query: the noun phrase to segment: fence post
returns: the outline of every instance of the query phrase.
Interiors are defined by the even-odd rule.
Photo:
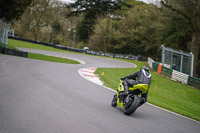
[[[8,37],[9,25],[1,20],[0,21],[0,42],[7,45],[8,43]]]
[[[164,51],[165,53],[165,48],[162,44],[161,49],[162,47],[162,66],[164,66],[164,62],[165,56]]]
[[[183,60],[183,53],[180,49],[181,55],[181,59],[180,68],[180,72],[182,72]]]
[[[6,37],[5,44],[8,45],[8,35],[9,29],[6,29],[5,37],[6,35],[5,39]]]
[[[194,56],[192,52],[190,52],[191,58],[191,70],[190,68],[191,72],[190,70],[190,76],[193,77],[193,70],[194,60]]]
[[[170,61],[171,65],[170,63],[170,68],[173,69],[173,51],[171,51],[171,63]]]

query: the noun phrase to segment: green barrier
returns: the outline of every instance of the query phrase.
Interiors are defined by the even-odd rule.
[[[191,86],[193,86],[197,88],[200,88],[200,78],[190,77],[188,77],[188,79],[187,84]],[[169,68],[162,66],[162,69],[161,74],[166,76],[170,78],[172,77],[172,74],[173,70]],[[158,70],[159,63],[155,62],[152,62],[152,69],[157,72]]]
[[[188,83],[187,84],[195,87],[200,88],[200,79],[199,78],[189,77],[188,79]]]
[[[152,65],[154,71],[157,71],[158,69],[158,67],[159,63],[155,62],[153,62]]]
[[[173,70],[169,68],[162,66],[162,74],[166,76],[171,78],[172,74],[172,72]]]

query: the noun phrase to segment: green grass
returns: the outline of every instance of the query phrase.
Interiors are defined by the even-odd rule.
[[[0,43],[0,46],[5,47],[10,49],[19,50],[17,48],[9,45],[7,45]]]
[[[148,102],[161,107],[172,111],[183,115],[197,120],[200,121],[200,90],[197,89],[189,86],[185,85],[172,81],[169,79],[157,74],[156,72],[152,71],[151,70],[152,76],[152,82],[149,91],[148,98]],[[116,90],[118,85],[119,81],[120,78],[133,73],[138,70],[143,66],[146,64],[143,62],[126,60],[128,61],[138,65],[138,67],[136,68],[101,68],[97,69],[96,74],[99,74],[101,78],[105,83],[105,85]],[[102,77],[101,73],[103,72],[105,73]]]
[[[8,39],[8,43],[7,47],[14,49],[18,49],[15,47],[27,48],[34,49],[45,50],[59,52],[67,52],[67,51],[56,49],[52,47],[45,46],[33,43],[26,42],[12,39]],[[69,59],[57,57],[44,55],[40,54],[32,53],[28,53],[28,58],[33,59],[41,60],[45,61],[56,62],[61,63],[76,64],[80,64],[79,62]]]
[[[54,62],[62,63],[75,64],[81,64],[79,62],[72,60],[64,58],[50,56],[39,54],[32,53],[28,53],[28,58],[40,60]]]
[[[16,40],[12,39],[8,39],[8,45],[14,47],[26,48],[33,49],[44,50],[58,52],[73,53],[75,52],[70,52],[65,50],[57,49],[52,47],[40,45],[39,44],[31,43],[23,41]]]

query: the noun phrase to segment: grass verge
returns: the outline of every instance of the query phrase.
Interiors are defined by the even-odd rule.
[[[72,60],[64,58],[57,57],[44,55],[40,54],[30,53],[28,53],[28,58],[33,59],[41,60],[45,61],[56,62],[61,63],[76,64],[80,64],[80,63],[74,60]]]
[[[0,43],[0,46],[3,47],[16,50],[18,51],[19,50],[15,47],[8,45],[7,45]]]
[[[200,101],[200,90],[197,89],[192,87],[175,82],[169,79],[157,74],[156,72],[152,71],[151,70],[152,76],[152,82],[149,91],[148,98],[148,102],[161,107],[180,114],[194,119],[200,121],[200,105],[199,107]],[[119,81],[120,78],[133,73],[138,70],[143,66],[146,64],[143,62],[136,61],[124,60],[135,64],[139,67],[135,68],[98,68],[95,74],[99,74],[101,78],[105,83],[105,85],[111,88],[116,90],[118,85]],[[103,72],[105,73],[102,77],[101,73]]]
[[[33,49],[44,50],[58,52],[73,53],[75,52],[66,51],[66,50],[57,49],[52,47],[40,45],[39,44],[31,43],[23,41],[16,40],[12,39],[8,39],[8,45],[13,47],[17,47],[26,48]]]
[[[12,39],[8,39],[8,45],[6,45],[8,48],[17,49],[16,47],[28,48],[33,49],[45,50],[59,52],[65,52],[67,51],[57,49],[50,47],[36,44],[22,41]],[[40,54],[32,53],[28,53],[28,58],[33,59],[41,60],[45,61],[56,62],[61,63],[76,64],[80,64],[79,62],[74,60],[63,58],[51,56],[44,55]]]

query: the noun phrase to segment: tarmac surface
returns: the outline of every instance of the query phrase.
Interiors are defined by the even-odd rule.
[[[111,107],[111,101],[115,92],[112,91],[85,79],[77,71],[84,68],[97,68],[101,67],[110,68],[119,68],[136,67],[132,64],[116,60],[115,60],[93,56],[45,51],[40,50],[36,50],[22,49],[31,52],[59,56],[76,59],[85,62],[78,65],[42,61],[5,55],[0,54],[0,133],[122,133],[186,133],[200,133],[200,123],[160,109],[148,104],[145,104],[136,110],[134,114],[130,116],[126,116],[120,108],[115,108]]]

